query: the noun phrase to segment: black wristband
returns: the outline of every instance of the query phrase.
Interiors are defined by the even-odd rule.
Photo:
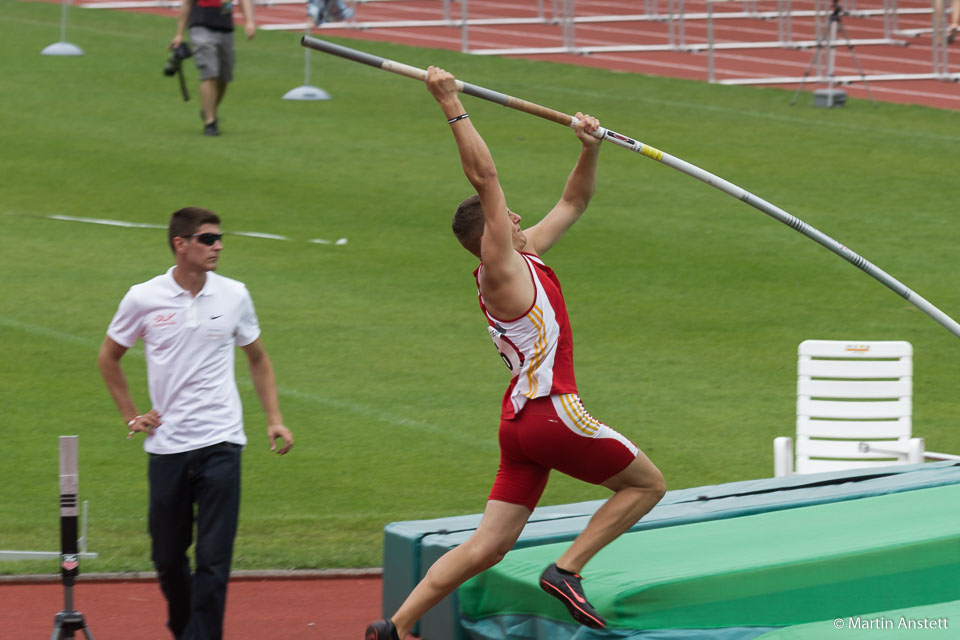
[[[469,114],[465,113],[464,113],[457,116],[448,119],[448,124],[452,124],[456,122],[464,119],[469,118]]]

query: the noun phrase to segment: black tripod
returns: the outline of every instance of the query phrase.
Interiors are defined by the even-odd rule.
[[[82,614],[73,608],[73,590],[78,572],[79,559],[77,522],[78,514],[77,436],[60,436],[60,478],[61,572],[64,589],[64,609],[56,614],[51,640],[59,640],[65,638],[75,638],[76,631],[81,631],[87,640],[94,640]]]
[[[847,48],[858,70],[869,97],[874,107],[878,105],[872,94],[863,69],[854,52],[854,48],[842,23],[842,17],[843,13],[838,0],[832,0],[832,9],[828,19],[828,27],[818,39],[816,45],[816,51],[804,74],[791,102],[791,107],[795,104],[802,89],[813,68],[820,64],[821,56],[826,47],[826,80],[828,85],[826,89],[822,89],[814,91],[815,105],[828,107],[841,106],[846,102],[846,94],[843,90],[834,88],[835,78],[835,59],[838,34],[842,34]],[[823,77],[818,76],[818,80],[823,80]]]
[[[64,609],[56,614],[51,640],[59,640],[65,638],[74,638],[77,631],[81,631],[87,640],[94,640],[93,636],[86,624],[83,614],[73,609],[73,589],[74,581],[72,577],[68,579],[64,577],[64,598],[65,602]]]

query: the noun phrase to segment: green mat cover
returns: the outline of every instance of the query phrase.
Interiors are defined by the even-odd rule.
[[[753,627],[779,627],[960,599],[960,486],[949,486],[836,503],[631,533],[621,537],[598,554],[586,568],[584,586],[588,597],[613,628],[638,629]],[[473,620],[504,614],[539,616],[560,621],[570,621],[564,606],[538,589],[538,576],[568,545],[564,543],[512,550],[499,565],[468,582],[458,591],[462,614]]]
[[[776,629],[769,627],[729,627],[721,629],[610,629],[594,630],[572,622],[562,622],[541,617],[514,615],[490,616],[481,620],[461,619],[467,635],[472,640],[685,640],[757,640],[765,634]]]
[[[960,483],[960,463],[940,462],[741,481],[717,485],[668,491],[657,507],[630,530],[635,531],[750,515],[783,509],[803,507]],[[396,610],[427,570],[443,553],[462,543],[472,534],[480,520],[480,514],[391,523],[384,531],[384,556],[383,613],[387,617]],[[589,519],[604,501],[597,500],[573,504],[537,507],[514,548],[519,548],[570,541],[585,527]],[[465,626],[461,622],[458,597],[455,592],[425,614],[415,630],[427,640],[466,640]],[[562,637],[551,632],[538,636],[544,638]],[[744,636],[737,640],[749,640]]]

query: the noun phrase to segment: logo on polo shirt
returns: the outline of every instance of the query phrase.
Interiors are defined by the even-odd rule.
[[[155,325],[156,327],[165,326],[171,326],[177,324],[176,320],[173,319],[177,312],[173,312],[168,315],[160,314],[156,315],[154,319]]]

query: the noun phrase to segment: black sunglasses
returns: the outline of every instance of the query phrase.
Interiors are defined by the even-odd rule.
[[[213,246],[218,241],[222,240],[223,234],[211,233],[198,233],[200,234],[185,235],[180,237],[187,238],[197,238],[198,241],[207,246]]]

